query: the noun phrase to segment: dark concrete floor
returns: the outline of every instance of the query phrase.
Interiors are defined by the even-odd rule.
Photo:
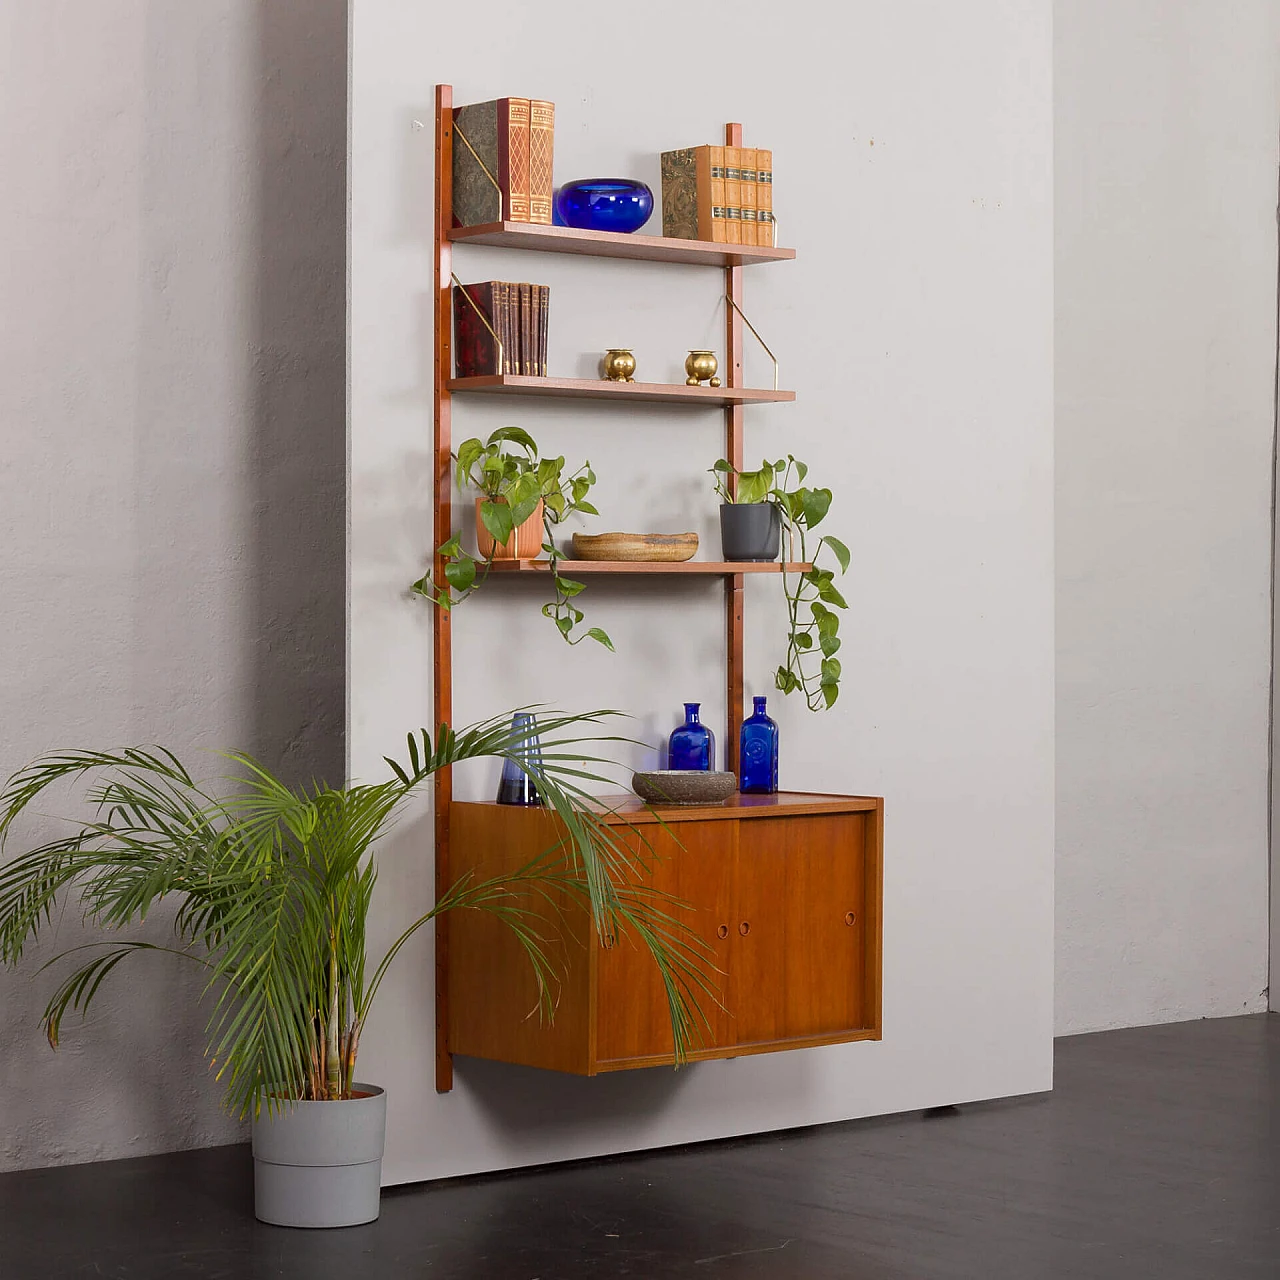
[[[1276,1280],[1280,1275],[1280,1014],[1110,1032],[1057,1042],[1057,1088],[1052,1095],[965,1107],[933,1116],[908,1115],[521,1173],[388,1191],[379,1223],[337,1232],[289,1231],[252,1221],[248,1151],[235,1148],[0,1176],[0,1279],[259,1280],[568,1280],[608,1278],[722,1280]]]

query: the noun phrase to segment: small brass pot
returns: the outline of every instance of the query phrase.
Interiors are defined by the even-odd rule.
[[[718,369],[718,361],[714,352],[707,350],[690,350],[685,362],[685,369],[687,374],[686,385],[697,386],[708,379],[712,387],[720,386],[720,379],[716,376]]]
[[[609,349],[603,358],[602,365],[604,379],[619,382],[634,382],[633,376],[636,368],[636,360],[630,349]]]

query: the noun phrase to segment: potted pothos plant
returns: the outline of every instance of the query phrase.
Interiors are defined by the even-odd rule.
[[[586,585],[559,573],[562,557],[554,537],[556,527],[573,515],[598,515],[598,511],[586,498],[596,479],[588,461],[567,475],[565,457],[541,458],[536,441],[522,428],[508,426],[497,429],[485,441],[475,437],[462,442],[455,455],[455,479],[460,490],[476,489],[477,558],[462,546],[461,534],[452,535],[436,552],[443,578],[429,573],[411,585],[413,590],[441,608],[450,609],[482,587],[495,559],[531,559],[546,553],[555,598],[541,609],[552,621],[561,635],[571,646],[588,637],[613,650],[612,640],[601,627],[579,628],[586,615],[574,601]]]
[[[799,691],[811,711],[829,708],[837,701],[842,670],[839,658],[839,611],[847,609],[847,602],[835,584],[836,570],[821,562],[829,552],[842,575],[848,568],[851,555],[843,542],[829,534],[812,537],[814,529],[826,518],[833,498],[830,489],[805,486],[809,467],[789,454],[786,459],[766,460],[754,471],[740,471],[721,458],[710,469],[721,501],[722,549],[726,560],[775,560],[782,540],[786,542],[783,581],[788,617],[788,635],[785,661],[775,671],[775,685],[784,695]],[[786,563],[799,563],[811,566],[799,572],[788,572]]]
[[[11,836],[16,821],[51,788],[84,784],[91,816],[73,820],[70,831],[0,864],[0,961],[14,967],[51,927],[64,904],[79,908],[87,923],[111,934],[135,928],[164,900],[176,904],[172,937],[159,942],[131,937],[73,947],[44,964],[72,966],[52,990],[42,1020],[54,1048],[70,1011],[88,1012],[103,982],[139,953],[174,953],[205,971],[209,1058],[232,1114],[253,1117],[257,1216],[271,1223],[311,1227],[352,1225],[377,1218],[386,1096],[356,1075],[361,1035],[389,968],[409,940],[440,913],[463,909],[491,911],[517,934],[536,976],[543,1016],[553,1014],[558,976],[536,895],[576,896],[604,939],[629,931],[651,950],[667,988],[678,1062],[695,1034],[699,990],[709,992],[704,945],[670,913],[670,900],[639,885],[645,851],[628,829],[607,825],[593,812],[583,785],[599,779],[594,744],[611,741],[599,727],[614,711],[541,717],[542,753],[528,752],[528,732],[503,715],[462,730],[409,735],[406,761],[387,760],[390,775],[380,783],[288,786],[250,755],[231,753],[234,777],[217,790],[203,784],[168,750],[68,751],[45,755],[11,777],[0,795],[0,840]],[[563,833],[560,845],[501,879],[459,878],[379,956],[367,951],[369,911],[378,873],[374,847],[412,794],[443,767],[485,755],[515,761],[530,774]]]

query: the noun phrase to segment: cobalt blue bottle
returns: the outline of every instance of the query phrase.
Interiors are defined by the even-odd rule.
[[[715,749],[714,736],[709,728],[701,724],[699,717],[700,703],[685,703],[686,722],[682,726],[673,731],[669,738],[668,767],[673,770],[688,770],[715,771]]]
[[[740,737],[740,791],[744,793],[776,793],[778,789],[779,759],[779,731],[777,725],[766,713],[766,697],[757,696],[753,698],[754,714],[742,723]]]

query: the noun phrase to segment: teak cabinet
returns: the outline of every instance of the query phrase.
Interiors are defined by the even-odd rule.
[[[437,548],[453,536],[452,407],[456,395],[538,396],[627,405],[641,401],[725,414],[724,458],[743,468],[745,412],[749,405],[794,401],[791,390],[744,385],[743,270],[795,258],[794,250],[598,232],[513,222],[458,228],[452,226],[452,88],[437,84],[435,130],[434,536]],[[880,981],[882,805],[874,798],[789,794],[738,798],[723,809],[663,809],[661,823],[634,799],[619,807],[612,821],[641,824],[656,855],[652,884],[690,903],[696,928],[714,949],[722,990],[719,1004],[704,1001],[709,1028],[692,1058],[725,1057],[880,1036]],[[628,259],[704,271],[723,282],[725,320],[721,387],[519,376],[453,377],[451,286],[454,248],[473,244],[540,253]],[[568,907],[564,983],[554,1024],[539,1026],[534,978],[519,945],[501,924],[480,912],[453,912],[436,921],[436,1088],[451,1089],[454,1053],[586,1074],[672,1062],[673,1046],[666,996],[652,959],[626,939],[606,948],[592,936],[587,921]],[[455,801],[447,768],[435,781],[436,885],[442,894],[467,870],[512,871],[558,841],[553,817],[543,811]],[[735,772],[744,699],[744,575],[806,571],[810,565],[693,560],[681,563],[561,562],[568,575],[714,575],[723,579],[725,615],[726,768]],[[452,615],[437,608],[433,614],[434,724],[453,723]],[[545,560],[496,562],[493,583],[548,572]],[[742,146],[742,126],[727,125],[726,145]]]
[[[701,1041],[688,1056],[697,1061],[880,1037],[882,802],[874,798],[785,793],[774,796],[737,796],[724,807],[662,810],[662,823],[636,801],[622,801],[610,821],[635,823],[654,854],[649,883],[688,903],[687,923],[711,947],[721,990],[719,1002],[703,998]],[[563,902],[545,909],[547,934],[559,933],[564,977],[553,1022],[538,1019],[536,983],[520,945],[501,923],[481,912],[457,913],[450,932],[449,1043],[454,1053],[582,1074],[672,1064],[674,1053],[666,991],[650,955],[634,940],[598,941],[581,907]],[[491,803],[453,803],[451,818],[454,869],[489,876],[519,867],[556,841],[554,814]]]

